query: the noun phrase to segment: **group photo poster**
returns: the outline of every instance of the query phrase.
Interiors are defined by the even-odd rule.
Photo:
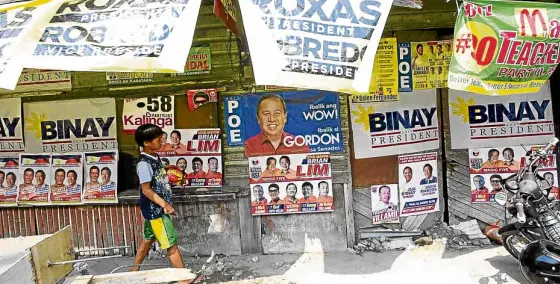
[[[228,146],[245,146],[245,157],[284,154],[293,154],[323,152],[343,152],[343,139],[341,125],[339,97],[337,93],[314,90],[271,93],[257,93],[240,96],[225,96],[226,126]]]
[[[19,156],[14,156],[12,157],[0,157],[0,207],[5,206],[17,206],[18,185],[19,165]]]
[[[399,85],[398,92],[408,92],[427,89],[446,88],[448,84],[447,77],[449,73],[449,67],[453,53],[452,46],[452,41],[447,40],[445,41],[436,41],[420,42],[398,43]]]
[[[21,107],[21,98],[2,98],[2,108],[0,108],[0,154],[13,153],[17,153],[25,151],[25,146],[23,136],[23,123]]]
[[[84,172],[83,179],[84,183],[83,200],[84,203],[117,203],[118,159],[118,151],[108,151],[106,152],[100,152],[86,153],[84,156]]]
[[[20,154],[20,162],[18,180],[18,196],[17,200],[18,204],[46,205],[49,201],[49,195],[51,176],[51,154]]]
[[[399,223],[400,209],[398,204],[399,200],[399,192],[397,184],[384,184],[382,185],[374,185],[370,187],[371,194],[372,218],[372,222],[375,226],[377,224],[392,223]]]
[[[472,203],[493,203],[495,194],[504,190],[500,182],[502,178],[506,178],[518,172],[520,168],[524,167],[528,161],[530,153],[537,151],[544,146],[529,146],[518,146],[504,147],[482,148],[469,149],[469,166],[471,185],[471,198]],[[557,150],[550,150],[546,159],[539,170],[539,175],[544,178],[547,183],[552,186],[552,192],[558,199],[558,177],[556,159]]]
[[[164,96],[135,98],[125,98],[124,101],[122,122],[123,120],[123,132],[127,135],[133,135],[139,126],[150,123],[161,127],[164,131],[169,132],[175,129],[175,96],[169,95]]]
[[[400,193],[399,197],[400,209],[400,217],[413,216],[440,211],[439,200],[438,177],[436,176],[438,167],[438,152],[431,152],[420,154],[398,156],[399,170],[399,177]]]
[[[223,183],[222,149],[221,144],[221,130],[218,128],[209,128],[207,129],[176,129],[167,134],[162,137],[162,146],[157,152],[165,166],[170,166],[181,171],[180,177],[175,181],[171,181],[173,187],[221,187]]]
[[[251,193],[251,211],[253,215],[262,215],[279,214],[325,212],[334,210],[334,205],[332,189],[332,179],[330,153],[315,153],[311,154],[297,154],[251,157],[249,161],[249,170]]]
[[[404,154],[436,149],[440,148],[439,138],[436,93],[434,89],[401,94],[399,103],[350,103],[350,108],[355,158],[357,159]]]
[[[456,90],[449,89],[449,113],[451,140],[451,149],[462,149],[492,147],[506,147],[510,145],[531,145],[546,144],[554,135],[554,123],[550,87],[547,82],[537,93],[502,96],[487,96]]]
[[[53,154],[52,159],[50,195],[49,200],[51,204],[78,204],[82,203],[83,168],[83,154]]]

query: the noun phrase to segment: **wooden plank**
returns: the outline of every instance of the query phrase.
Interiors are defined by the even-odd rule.
[[[72,249],[72,236],[70,227],[68,226],[63,229],[46,238],[32,247],[30,249],[34,266],[36,279],[37,283],[42,284],[48,284],[55,283],[67,275],[72,270],[72,266],[71,264],[48,266],[48,262],[57,262],[73,260],[73,256],[67,253]]]
[[[4,226],[4,221],[5,209],[1,208],[0,209],[0,238],[6,238],[7,236],[7,230]]]
[[[262,244],[261,228],[259,222],[255,222],[254,219],[262,219],[258,216],[253,217],[251,213],[251,203],[250,196],[243,196],[238,198],[238,207],[240,224],[241,242],[241,254],[248,254],[261,253],[263,249]]]
[[[354,217],[353,200],[353,192],[352,188],[348,184],[344,184],[344,200],[345,214],[346,224],[347,246],[352,249],[356,242],[355,223]]]
[[[196,275],[192,273],[190,269],[183,268],[179,269],[175,268],[165,268],[163,269],[158,269],[134,272],[126,272],[94,276],[90,283],[108,283],[124,281],[124,279],[131,282],[138,283],[168,283],[182,281],[191,281],[195,279]]]

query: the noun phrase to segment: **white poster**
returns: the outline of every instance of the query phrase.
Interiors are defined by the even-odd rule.
[[[27,152],[64,153],[70,152],[79,153],[104,150],[118,149],[116,110],[114,98],[97,98],[95,99],[65,100],[25,103],[23,107],[25,120],[25,147]]]
[[[174,96],[160,96],[158,97],[130,98],[124,98],[123,115],[123,130],[125,134],[133,135],[139,126],[145,124],[154,124],[162,128],[167,134],[174,130],[175,121],[174,116]]]
[[[56,7],[61,2],[53,1],[33,0],[35,1],[0,1],[0,30],[1,34],[0,39],[0,88],[14,90],[17,84],[24,67],[22,59],[32,54],[34,47],[31,43],[40,39],[42,35],[42,30],[38,30],[34,27],[43,27],[49,20],[49,15]]]
[[[21,98],[2,98],[2,106],[0,109],[0,153],[12,153],[23,152],[25,148],[23,137],[22,127],[23,121],[21,113]]]
[[[27,56],[24,66],[29,68],[80,71],[122,71],[170,73],[183,72],[190,48],[198,16],[201,0],[161,1],[98,1],[94,0],[72,1],[57,0],[58,6],[50,15],[48,24],[35,26],[34,31],[41,34],[37,40],[26,42],[33,45],[32,56]]]
[[[437,152],[427,153],[403,156],[399,156],[399,161],[400,216],[402,217],[425,214],[439,211],[439,201],[438,178],[442,177],[437,177],[438,159]]]
[[[106,152],[102,152],[86,153],[84,158],[85,162],[84,171],[84,184],[83,199],[84,203],[117,203],[118,159],[118,152],[114,151],[108,151]]]
[[[439,137],[437,107],[435,90],[423,90],[410,93],[401,93],[399,103],[374,102],[370,103],[350,103],[354,150],[356,159],[403,154],[423,151],[440,148]]]
[[[373,224],[394,223],[399,223],[400,209],[398,205],[399,195],[398,184],[385,184],[383,185],[375,185],[370,187],[371,194],[372,210],[372,218]]]
[[[82,200],[83,172],[83,154],[52,154],[51,183],[51,187],[49,199],[52,204],[80,204]]]
[[[371,80],[375,54],[393,1],[347,0],[330,0],[266,1],[240,0],[239,4],[253,64],[256,83],[260,85],[273,85],[351,93],[356,92],[368,92]]]
[[[17,204],[18,185],[19,165],[19,157],[0,157],[0,206],[16,206]]]
[[[50,91],[68,91],[72,89],[71,76],[71,72],[67,71],[40,70],[32,69],[24,69],[19,78],[16,88],[13,90],[0,89],[0,94],[9,93],[35,92]]]
[[[48,204],[49,198],[51,175],[51,154],[20,154],[20,163],[18,179],[18,193],[17,202],[20,204],[27,204],[44,205]]]
[[[488,96],[455,90],[449,90],[449,102],[451,145],[453,149],[461,149],[487,147],[502,147],[520,145],[546,144],[554,135],[554,126],[550,86],[547,82],[537,93],[528,93],[519,95],[497,96]]]

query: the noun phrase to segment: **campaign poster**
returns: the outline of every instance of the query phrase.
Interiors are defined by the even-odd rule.
[[[350,107],[355,158],[358,159],[417,152],[440,148],[439,137],[437,107],[436,94],[435,90],[424,90],[401,94],[399,103],[350,103]]]
[[[537,93],[503,96],[483,96],[463,91],[449,90],[449,112],[451,139],[451,149],[462,149],[492,147],[506,147],[512,145],[531,145],[546,144],[554,135],[554,122],[550,89],[549,84],[545,84]]]
[[[18,184],[19,166],[19,157],[14,156],[12,157],[0,157],[0,207],[5,206],[13,206],[17,205]]]
[[[495,201],[494,198],[495,194],[504,190],[500,182],[501,178],[506,178],[518,172],[520,168],[525,166],[528,160],[530,154],[542,148],[542,146],[528,146],[497,147],[469,149],[469,160],[471,187],[471,195],[472,203],[491,203]],[[539,174],[553,187],[551,192],[558,196],[558,183],[557,176],[556,151],[551,150],[539,170]]]
[[[51,154],[20,154],[20,164],[18,178],[18,195],[17,200],[19,204],[26,204],[43,205],[48,204],[49,198],[51,175]]]
[[[204,105],[210,102],[214,103],[218,102],[217,88],[210,88],[208,89],[187,90],[187,98],[189,109],[192,111],[203,105]]]
[[[175,73],[167,74],[165,75],[171,77],[186,76],[203,75],[210,74],[212,68],[211,55],[211,50],[209,45],[205,45],[201,46],[193,46],[190,48],[189,55],[184,68],[184,72],[180,73]]]
[[[106,82],[110,85],[119,85],[138,84],[149,83],[153,82],[153,77],[154,73],[148,72],[106,72]]]
[[[68,91],[72,89],[71,76],[71,72],[58,70],[46,70],[24,69],[20,76],[15,89],[11,90],[0,89],[0,94],[9,93],[37,92],[50,91]]]
[[[273,1],[240,0],[239,4],[257,85],[272,85],[350,93],[355,92],[368,92],[374,67],[376,53],[393,0],[373,2],[368,0],[341,1],[337,0],[323,0]]]
[[[144,124],[153,124],[161,127],[164,131],[169,132],[175,129],[175,109],[174,105],[176,97],[167,95],[165,96],[134,98],[124,98],[123,115],[123,130],[126,135],[134,135],[137,128]]]
[[[32,34],[39,34],[38,38],[26,39],[25,43],[33,48],[22,60],[25,67],[39,69],[51,69],[75,71],[101,71],[169,73],[182,71],[192,42],[199,11],[201,0],[172,1],[147,1],[132,5],[123,5],[123,2],[110,1],[100,5],[95,1],[90,0],[77,2],[53,1],[57,5],[48,12],[47,22],[33,26]]]
[[[250,186],[252,194],[251,201],[251,209],[252,215],[263,215],[320,212],[333,211],[334,207],[332,188],[332,178],[330,153],[314,153],[312,154],[296,154],[253,157],[249,158],[249,166]]]
[[[26,152],[35,153],[81,153],[85,152],[118,149],[117,133],[116,107],[114,98],[96,98],[92,99],[64,100],[23,103],[25,122],[25,146]]]
[[[398,43],[399,85],[398,92],[410,92],[418,90],[441,88],[446,88],[448,84],[447,79],[451,58],[453,54],[452,45],[452,41],[430,41],[426,42]]]
[[[397,39],[395,38],[382,38],[379,44],[375,58],[374,70],[372,74],[371,83],[368,93],[353,93],[350,97],[350,101],[355,103],[368,102],[380,102],[399,101],[398,84]]]
[[[0,153],[4,154],[7,153],[16,153],[25,151],[25,146],[23,136],[23,130],[22,126],[23,122],[21,108],[21,98],[2,98],[2,106],[0,109]]]
[[[83,154],[53,154],[52,159],[50,195],[49,199],[51,204],[80,204],[82,200],[83,172]]]
[[[399,223],[399,219],[400,209],[398,205],[399,197],[399,192],[397,184],[385,184],[381,185],[375,185],[370,187],[371,194],[372,210],[372,221],[374,225],[378,224],[391,223]]]
[[[214,15],[220,19],[228,28],[231,32],[239,36],[237,25],[238,21],[238,11],[232,0],[214,0]]]
[[[226,121],[227,136],[232,135],[228,140],[229,146],[244,146],[246,157],[269,155],[326,152],[343,152],[343,141],[340,114],[340,107],[338,94],[329,92],[314,90],[303,91],[253,94],[231,97],[225,97]]]
[[[178,167],[182,172],[184,177],[184,181],[178,181],[174,185],[172,182],[173,187],[181,186],[185,188],[190,187],[221,187],[223,183],[223,172],[221,138],[221,129],[210,128],[212,129],[177,129],[172,131],[168,137],[163,137],[162,147],[157,152],[165,166],[172,165]]]
[[[399,164],[399,178],[400,192],[399,196],[400,210],[400,217],[419,215],[440,211],[439,200],[438,178],[443,178],[436,176],[438,165],[438,156],[437,152],[399,156],[398,160]]]
[[[83,201],[85,203],[117,203],[118,159],[118,152],[114,151],[107,151],[105,152],[99,152],[85,153],[84,158],[84,173],[83,178],[84,182]]]

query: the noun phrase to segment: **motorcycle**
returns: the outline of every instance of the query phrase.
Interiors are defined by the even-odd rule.
[[[500,192],[495,195],[495,199],[499,205],[505,205],[507,211],[511,214],[516,217],[516,222],[507,225],[501,228],[498,232],[502,239],[504,248],[515,258],[519,259],[522,251],[529,243],[540,240],[548,240],[556,243],[560,243],[560,219],[553,210],[556,198],[555,194],[551,194],[552,186],[543,177],[538,174],[538,170],[546,159],[549,151],[559,142],[559,138],[553,138],[546,146],[539,150],[530,153],[524,167],[520,167],[519,172],[501,180],[502,187],[511,194],[511,198],[504,192]]]

